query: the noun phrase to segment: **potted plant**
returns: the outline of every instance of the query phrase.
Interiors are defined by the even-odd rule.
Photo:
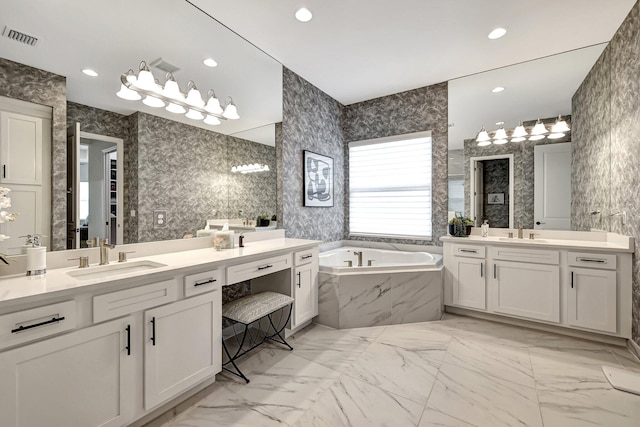
[[[474,224],[474,221],[467,217],[457,216],[449,220],[449,234],[456,237],[465,237],[469,235]]]
[[[266,215],[261,215],[257,217],[256,224],[257,227],[265,227],[269,226],[270,222],[269,217]]]

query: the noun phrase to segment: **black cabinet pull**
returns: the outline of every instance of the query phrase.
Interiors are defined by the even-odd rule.
[[[493,271],[494,279],[497,279],[497,267],[495,263],[494,266]]]
[[[131,355],[131,325],[127,325],[126,329],[127,335],[127,343],[126,347],[125,347],[127,351],[127,355]]]
[[[262,270],[266,269],[271,268],[274,266],[272,265],[268,265],[264,266],[258,267],[258,270]]]
[[[313,255],[311,254],[307,254],[309,255],[305,255],[300,258],[304,260],[305,259],[307,259],[313,257]]]
[[[156,344],[156,321],[155,317],[152,317],[151,321],[152,327],[152,332],[151,341],[153,346],[157,345]]]
[[[11,330],[11,333],[16,333],[28,330],[34,328],[50,324],[59,322],[65,319],[65,317],[55,317],[50,320],[45,321],[26,326],[21,326],[15,329]]]
[[[300,289],[301,285],[301,272],[299,272],[297,273],[298,281],[297,285]]]
[[[606,263],[606,261],[605,259],[587,258],[577,258],[577,261],[581,262],[600,263]]]
[[[459,249],[460,252],[470,253],[474,253],[477,254],[478,252],[478,250],[463,249]]]
[[[571,275],[571,287],[573,290],[574,286],[574,273],[572,270]]]
[[[6,165],[7,164],[3,165],[3,178],[6,178]]]
[[[218,280],[211,278],[208,279],[204,281],[200,282],[198,282],[194,283],[194,287],[195,287],[207,284],[216,282]]]
[[[480,266],[481,267],[480,270],[480,275],[482,279],[483,276],[483,263],[481,263]]]

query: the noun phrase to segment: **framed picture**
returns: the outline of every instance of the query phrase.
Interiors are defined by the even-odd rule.
[[[304,192],[303,197],[304,202],[303,205],[307,207],[334,207],[334,163],[332,158],[309,151],[305,150],[303,152],[303,188]]]
[[[489,193],[488,195],[488,199],[487,203],[491,205],[491,204],[496,205],[503,205],[504,203],[504,193]]]

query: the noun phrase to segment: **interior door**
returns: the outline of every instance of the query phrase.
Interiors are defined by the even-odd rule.
[[[534,229],[562,230],[570,230],[571,178],[571,143],[558,143],[560,144],[540,145],[534,147],[534,167],[535,171],[534,184]]]
[[[67,129],[67,226],[67,249],[71,249],[80,248],[79,198],[78,194],[80,186],[79,166],[80,152],[80,123],[76,123]]]
[[[474,190],[475,200],[475,226],[479,227],[483,223],[484,207],[484,165],[481,161],[477,161],[474,168],[475,178],[475,186]]]

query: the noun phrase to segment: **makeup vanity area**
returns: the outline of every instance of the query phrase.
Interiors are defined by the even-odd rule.
[[[48,271],[45,277],[8,276],[0,279],[0,381],[0,410],[4,426],[39,426],[45,425],[76,426],[120,426],[149,420],[215,381],[215,374],[221,371],[222,356],[221,295],[223,286],[251,280],[252,291],[271,290],[291,296],[295,301],[287,333],[292,333],[308,325],[317,313],[318,241],[284,238],[284,230],[247,234],[244,247],[214,251],[209,238],[124,245],[110,251],[111,265],[85,268],[69,267],[67,259],[79,254],[89,255],[92,266],[97,262],[97,249],[48,253]],[[116,263],[119,251],[136,250],[135,258],[123,263]]]

